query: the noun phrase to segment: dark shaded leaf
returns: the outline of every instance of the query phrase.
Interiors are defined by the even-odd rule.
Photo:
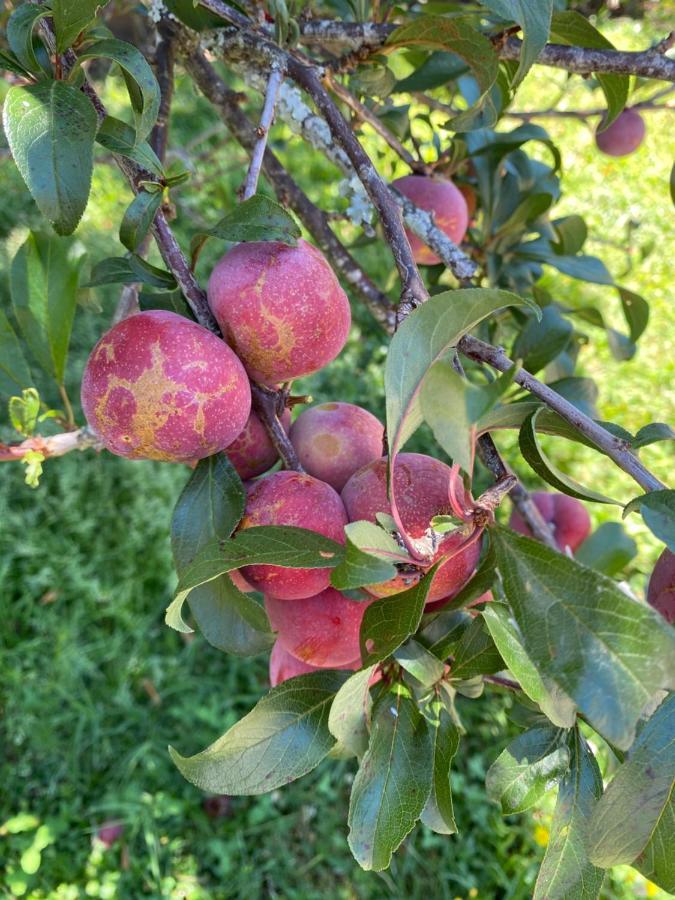
[[[470,679],[476,676],[486,674],[492,674],[505,668],[505,664],[494,642],[481,617],[477,617],[462,636],[454,653],[454,659],[451,669],[452,679]]]
[[[459,731],[444,708],[440,707],[438,723],[432,730],[432,738],[434,745],[434,760],[432,786],[431,792],[420,818],[422,823],[435,832],[441,834],[453,834],[458,832],[454,816],[451,787],[451,763],[459,748],[460,736]]]
[[[527,323],[514,342],[512,354],[515,358],[522,361],[522,365],[529,373],[536,373],[559,355],[568,345],[573,332],[573,328],[570,322],[562,316],[555,306],[551,305],[546,307],[542,310],[540,322],[533,318]]]
[[[617,289],[626,321],[629,327],[629,333],[631,341],[637,342],[646,329],[649,319],[650,310],[647,301],[639,294],[617,285]]]
[[[240,656],[249,656],[268,651],[275,641],[275,636],[271,629],[267,615],[263,607],[251,596],[240,591],[232,582],[228,574],[223,574],[217,578],[193,589],[189,597],[189,605],[200,631],[209,644],[224,652]]]
[[[161,178],[164,173],[162,164],[148,143],[144,141],[136,142],[136,134],[133,128],[125,122],[108,115],[103,121],[99,127],[96,137],[98,143],[111,152],[124,156],[134,161],[143,168]]]
[[[386,693],[375,706],[370,741],[353,783],[349,812],[349,844],[354,857],[363,869],[380,871],[388,867],[392,856],[420,817],[431,791],[433,764],[433,746],[427,723],[412,700],[403,694],[401,688],[396,694]]]
[[[14,331],[4,311],[0,307],[0,393],[9,396],[25,388],[33,383],[32,377],[22,349],[21,343]]]
[[[324,671],[299,676],[282,683],[259,701],[255,708],[208,748],[192,757],[182,757],[173,748],[169,748],[172,759],[185,778],[204,791],[217,794],[246,795],[267,793],[302,776],[317,766],[335,744],[328,728],[328,716],[331,703],[347,676],[344,672]]]
[[[73,43],[80,33],[94,20],[98,7],[104,5],[105,0],[52,0],[52,12],[56,37],[57,52],[63,52]]]
[[[534,728],[521,734],[510,743],[491,766],[486,775],[486,786],[488,797],[500,804],[503,815],[523,812],[539,802],[545,793],[558,782],[569,768],[570,754],[564,740],[564,732],[554,727],[543,726]]]
[[[111,283],[128,283],[141,282],[154,287],[172,290],[176,290],[176,281],[169,272],[154,266],[137,256],[133,255],[129,257],[115,257],[104,259],[93,266],[89,281],[83,287],[94,287]]]
[[[506,21],[514,21],[521,25],[523,32],[523,42],[519,64],[514,80],[514,87],[521,82],[535,61],[548,40],[553,6],[553,0],[538,0],[538,2],[529,2],[529,0],[480,0],[481,3]]]
[[[651,492],[633,499],[624,507],[623,518],[631,512],[639,510],[646,524],[656,537],[667,545],[670,550],[675,553],[675,490],[666,489]]]
[[[210,236],[230,242],[259,241],[280,241],[294,246],[301,233],[300,229],[287,211],[277,203],[264,195],[256,194],[236,207],[214,226],[206,231],[194,235],[191,244],[191,253],[199,249]]]
[[[632,448],[638,449],[656,442],[667,440],[675,440],[675,430],[665,423],[651,423],[639,429],[632,443]]]
[[[150,192],[141,189],[127,209],[120,225],[119,234],[120,241],[130,252],[136,252],[149,230],[156,214],[163,201],[163,194],[161,190]]]
[[[376,666],[370,666],[350,676],[346,682],[339,689],[331,706],[328,723],[329,730],[340,745],[344,747],[355,756],[361,758],[368,748],[369,736],[368,724],[372,705],[369,689],[369,683]]]
[[[433,685],[443,677],[445,671],[445,667],[442,661],[428,650],[420,643],[413,639],[409,639],[392,654],[401,667],[423,685],[429,687]]]
[[[593,728],[619,749],[628,749],[634,737],[636,724],[643,710],[659,691],[675,684],[675,634],[657,612],[629,597],[610,579],[535,541],[501,528],[495,528],[493,538],[505,593],[519,628],[525,650],[541,677],[549,678],[574,700]]]
[[[605,522],[598,527],[580,546],[575,553],[575,557],[581,564],[595,569],[610,577],[619,573],[637,555],[638,549],[636,543],[626,532],[620,523],[612,522]]]
[[[42,74],[43,70],[35,53],[33,39],[34,28],[38,21],[49,14],[49,8],[28,4],[24,4],[15,9],[9,18],[6,31],[7,41],[14,55],[24,69],[35,74]]]

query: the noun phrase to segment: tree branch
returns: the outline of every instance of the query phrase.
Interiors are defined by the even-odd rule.
[[[665,487],[640,461],[630,450],[625,442],[611,434],[549,387],[536,379],[524,369],[519,369],[514,381],[536,396],[586,437],[628,474],[646,491],[660,490]],[[461,353],[471,359],[486,363],[498,371],[506,372],[515,365],[506,355],[502,349],[494,347],[468,334],[459,342],[458,347]]]
[[[242,199],[247,200],[256,193],[259,176],[267,143],[269,130],[272,124],[277,95],[285,73],[279,68],[273,68],[270,74],[265,95],[265,99],[260,121],[256,133],[257,137],[252,151],[250,165],[243,188]]]

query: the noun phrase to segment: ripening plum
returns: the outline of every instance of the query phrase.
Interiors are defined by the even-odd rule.
[[[449,180],[416,175],[409,175],[395,180],[392,185],[419,207],[434,214],[435,224],[456,244],[461,243],[467,231],[469,218],[466,200],[459,189]],[[441,262],[440,258],[416,235],[406,230],[415,261],[419,264],[432,265]]]
[[[278,461],[278,454],[269,436],[257,414],[252,410],[243,430],[235,440],[227,447],[226,454],[242,480],[247,480],[257,477],[270,469]],[[280,420],[287,435],[291,424],[291,415],[290,410],[284,410]]]
[[[589,535],[591,530],[591,522],[589,514],[581,502],[575,498],[559,493],[542,492],[532,492],[531,498],[546,522],[552,526],[554,539],[561,551],[565,552],[569,548],[572,554]],[[514,531],[527,536],[532,536],[531,532],[514,507],[508,524]]]
[[[312,672],[320,671],[322,667],[314,666],[297,659],[286,651],[278,639],[272,649],[269,662],[269,677],[271,686],[274,687],[291,678]],[[361,663],[360,658],[344,665],[330,667],[347,670],[356,670],[360,668]]]
[[[350,476],[364,465],[381,457],[382,453],[384,428],[378,419],[365,409],[346,402],[329,402],[308,409],[302,412],[291,427],[290,438],[304,469],[310,474],[329,484],[340,492]]]
[[[122,838],[124,831],[124,825],[118,821],[107,821],[100,826],[97,832],[96,836],[101,843],[108,849]]]
[[[315,372],[330,363],[342,349],[347,339],[351,321],[349,302],[329,264],[319,250],[300,239],[295,247],[279,242],[250,242],[237,245],[222,257],[213,270],[208,283],[209,303],[228,343],[232,346],[253,379],[266,384],[282,382]]]
[[[345,665],[360,657],[359,635],[362,619],[369,602],[360,602],[349,599],[331,586],[316,595],[296,600],[265,598],[265,605],[272,628],[278,633],[278,641],[288,653],[305,663],[323,668]]]
[[[672,625],[675,621],[675,556],[667,547],[662,553],[656,563],[649,582],[647,593],[647,602],[655,609]]]
[[[250,411],[251,397],[249,382],[242,364],[225,342],[201,326],[173,312],[155,310],[138,313],[119,322],[99,340],[86,363],[81,386],[82,406],[89,425],[107,449],[115,454],[129,458],[189,462],[209,456],[227,447],[243,430]]]
[[[465,183],[459,183],[457,188],[464,198],[467,205],[467,212],[469,223],[473,218],[477,208],[477,194],[475,189],[472,185]]]
[[[247,486],[247,500],[245,513],[239,529],[265,525],[284,525],[300,527],[319,533],[339,543],[344,543],[344,527],[348,521],[342,500],[330,485],[306,474],[290,471],[280,471],[269,475]],[[241,571],[245,579],[253,588],[271,596],[287,600],[313,596],[329,586],[330,568],[301,569],[270,565],[256,564],[244,567]]]
[[[603,131],[596,132],[595,138],[597,146],[604,154],[616,157],[621,157],[633,153],[641,144],[644,138],[646,129],[644,121],[638,112],[633,109],[625,109],[610,126]]]
[[[461,478],[453,473],[449,466],[428,456],[414,453],[401,453],[396,458],[394,479],[396,502],[403,526],[412,538],[421,538],[429,527],[433,516],[452,513],[448,494],[452,478],[458,495],[462,498],[464,489]],[[365,520],[375,522],[377,512],[392,513],[387,493],[387,458],[381,458],[358,471],[349,480],[343,489],[342,496],[350,521]],[[476,540],[460,550],[467,537],[460,533],[449,533],[441,542],[434,558],[438,560],[449,554],[454,555],[438,569],[433,579],[427,599],[428,603],[453,597],[465,584],[475,569],[480,553],[480,541]],[[420,573],[411,568],[401,572],[393,579],[380,585],[369,585],[366,589],[375,596],[389,596],[413,586],[420,578]]]

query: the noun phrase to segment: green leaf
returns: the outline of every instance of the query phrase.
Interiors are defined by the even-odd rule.
[[[455,131],[470,130],[476,123],[476,117],[483,109],[488,101],[490,89],[497,79],[499,72],[498,57],[489,40],[475,28],[458,19],[451,19],[440,16],[423,15],[399,27],[389,36],[385,50],[405,46],[418,46],[441,51],[451,51],[463,60],[469,67],[477,83],[480,96],[476,104],[469,110],[454,117],[450,123]],[[494,124],[494,115],[485,125]]]
[[[22,77],[30,76],[30,71],[23,66],[15,55],[9,52],[0,49],[0,68],[18,75]]]
[[[527,0],[480,0],[481,3],[506,21],[514,21],[521,25],[523,32],[523,42],[520,61],[513,84],[514,88],[521,82],[539,55],[548,40],[553,4],[553,0],[538,0],[534,2]]]
[[[595,865],[605,868],[621,864],[630,864],[643,853],[652,840],[671,801],[675,776],[675,694],[671,694],[659,707],[642,729],[630,750],[626,760],[619,768],[594,810],[590,822],[588,851],[589,857]]]
[[[375,706],[369,747],[361,763],[353,784],[349,812],[349,847],[362,869],[380,871],[388,867],[394,852],[400,845],[420,817],[431,791],[433,764],[433,746],[427,723],[414,702],[399,690],[397,694],[386,693]]]
[[[136,143],[136,134],[134,129],[126,123],[109,115],[108,114],[99,127],[96,137],[96,141],[107,150],[133,160],[140,166],[159,177],[164,177],[164,170],[161,162],[147,142],[143,141]]]
[[[417,67],[411,74],[397,83],[395,89],[396,93],[402,92],[411,93],[428,90],[448,83],[467,71],[467,65],[456,54],[441,51],[430,54],[423,64]]]
[[[133,255],[129,257],[114,257],[105,259],[97,263],[92,269],[89,281],[83,287],[93,287],[113,283],[130,283],[141,282],[159,288],[174,290],[177,282],[169,272],[154,266],[137,256]]]
[[[127,88],[134,116],[136,136],[134,143],[138,143],[148,136],[156,121],[159,109],[160,89],[152,69],[141,52],[131,44],[114,38],[106,38],[86,45],[84,49],[78,53],[78,64],[88,59],[99,58],[110,59],[120,66]]]
[[[635,436],[635,438],[632,442],[632,449],[638,449],[656,442],[667,440],[675,440],[675,430],[665,423],[650,423],[639,430]]]
[[[492,674],[505,668],[505,664],[490,634],[479,616],[472,623],[464,633],[455,651],[451,672],[452,679],[470,679],[478,675]]]
[[[36,388],[23,389],[21,396],[12,396],[9,401],[8,408],[10,420],[15,430],[25,437],[29,437],[33,435],[40,419],[40,398]]]
[[[580,252],[585,243],[588,233],[588,229],[584,219],[580,215],[573,214],[555,220],[551,223],[559,240],[553,244],[555,250],[562,255],[575,255]]]
[[[522,360],[522,367],[532,374],[536,373],[557,357],[568,345],[573,333],[573,326],[567,319],[563,317],[554,305],[548,305],[542,311],[541,320],[531,319],[519,334],[513,345],[512,354],[515,359]]]
[[[648,323],[650,310],[647,301],[639,294],[617,285],[617,289],[626,321],[629,327],[629,333],[631,341],[637,342],[645,330]]]
[[[434,744],[434,758],[432,788],[429,798],[421,815],[421,822],[436,833],[443,834],[453,834],[457,832],[453,809],[450,774],[452,761],[459,747],[460,733],[443,707],[441,706],[437,725],[431,733]]]
[[[182,757],[171,746],[169,750],[173,761],[186,779],[201,789],[211,793],[241,796],[267,793],[308,773],[326,756],[335,743],[328,729],[329,708],[338,690],[348,677],[344,672],[324,671],[299,676],[280,684],[260,700],[254,709],[205,750],[191,757]]]
[[[57,51],[61,53],[71,46],[80,33],[94,20],[98,7],[105,4],[105,0],[52,0],[52,13],[56,35],[56,43]]]
[[[17,389],[21,390],[34,382],[24,355],[21,344],[4,311],[0,307],[0,394],[9,395],[13,394]]]
[[[604,495],[586,488],[556,467],[547,457],[540,446],[536,431],[536,422],[541,410],[536,410],[524,422],[519,433],[519,444],[522,455],[536,473],[556,489],[570,496],[585,500],[609,504],[622,505],[620,501],[609,498]]]
[[[401,548],[390,534],[375,524],[367,521],[352,522],[345,527],[346,542],[344,559],[331,572],[331,585],[340,590],[350,590],[367,585],[388,581],[396,576],[395,562],[405,562],[409,560],[406,551]]]
[[[360,759],[368,749],[369,731],[368,725],[372,704],[369,689],[369,683],[376,666],[370,666],[350,676],[337,692],[331,707],[328,722],[329,730],[338,743]]]
[[[539,706],[542,712],[559,728],[569,728],[574,725],[576,718],[576,704],[550,679],[542,677],[525,650],[522,636],[515,621],[511,616],[506,606],[501,603],[493,602],[484,608],[482,616],[508,669],[515,677],[526,695]]]
[[[554,199],[550,193],[533,193],[525,196],[515,209],[499,227],[494,236],[502,237],[512,232],[519,232],[528,223],[533,222],[549,209]]]
[[[441,359],[460,339],[485,318],[500,309],[510,306],[526,306],[538,312],[538,308],[532,302],[506,291],[480,288],[448,291],[431,298],[409,315],[395,334],[390,344],[385,370],[386,413],[389,454],[393,459],[421,422],[420,393],[423,381],[432,365]]]
[[[149,231],[155,216],[163,201],[163,192],[159,190],[151,193],[142,189],[134,198],[132,202],[126,210],[119,229],[119,238],[122,244],[131,252],[136,251]]]
[[[49,220],[58,234],[69,234],[75,230],[86,207],[90,189],[93,161],[93,145],[96,129],[96,113],[89,99],[75,87],[62,81],[46,81],[35,84],[11,87],[5,99],[3,117],[4,127],[12,154],[23,179],[43,215]]]
[[[271,629],[267,615],[263,607],[251,596],[240,591],[232,582],[228,574],[223,574],[217,578],[197,587],[190,593],[189,602],[190,609],[203,636],[216,649],[239,656],[251,656],[270,650],[276,637]]]
[[[31,73],[42,75],[44,71],[35,53],[33,39],[34,28],[38,21],[49,14],[49,8],[27,4],[18,7],[9,18],[6,31],[7,41],[14,55],[24,69]]]
[[[656,537],[668,546],[671,552],[675,552],[675,490],[665,489],[648,493],[632,500],[625,507],[623,513],[623,519],[630,513],[639,509],[645,523]]]
[[[652,838],[644,850],[632,864],[643,876],[656,884],[670,894],[675,893],[675,864],[672,851],[672,837],[675,832],[675,798],[672,794],[653,833]]]
[[[174,508],[171,525],[171,542],[174,559],[178,572],[184,571],[207,545],[216,539],[225,539],[231,535],[244,513],[246,496],[241,479],[225,454],[218,454],[200,461],[183,489]]]
[[[548,845],[535,887],[533,900],[595,900],[599,896],[605,873],[591,864],[587,858],[586,847],[589,831],[589,818],[595,802],[602,792],[602,778],[596,761],[579,730],[575,729],[570,736],[570,771],[561,779]]]
[[[443,676],[445,672],[445,667],[442,661],[414,639],[409,639],[396,650],[393,655],[396,660],[403,669],[408,672],[423,685],[429,687],[437,683]]]
[[[168,625],[180,631],[191,631],[182,620],[181,612],[183,603],[193,589],[235,569],[252,564],[268,564],[294,568],[331,568],[338,564],[343,557],[344,547],[316,532],[292,526],[259,526],[241,530],[229,541],[214,540],[205,544],[187,566],[181,571],[176,596],[167,609],[165,619]]]
[[[475,436],[475,424],[510,386],[517,371],[515,366],[486,386],[472,384],[458,374],[450,362],[440,361],[432,366],[423,381],[420,396],[420,405],[422,415],[431,428],[438,443],[465,472],[471,473],[473,468],[472,448]]]
[[[620,523],[612,522],[605,522],[596,529],[580,546],[575,553],[575,557],[581,564],[597,570],[611,577],[622,571],[631,560],[637,555],[638,549],[636,543],[626,532]]]
[[[503,814],[507,815],[525,811],[540,801],[544,794],[559,781],[568,769],[571,755],[564,743],[564,732],[551,726],[542,726],[526,731],[511,742],[490,767],[486,776],[486,788],[489,797],[500,804]]]
[[[62,384],[76,304],[80,270],[84,261],[84,255],[81,245],[53,235],[32,232],[16,253],[10,267],[10,288],[16,320],[26,345],[44,370]]]
[[[473,620],[470,614],[461,610],[455,610],[449,611],[445,609],[441,611],[430,615],[421,630],[417,633],[416,638],[431,652],[439,659],[445,659],[450,655]]]
[[[597,419],[598,413],[596,405],[599,393],[596,383],[590,378],[574,376],[568,376],[548,383],[548,387],[554,390],[590,418]]]
[[[597,49],[615,49],[613,44],[593,26],[587,17],[576,11],[566,11],[553,14],[551,25],[551,35],[557,42],[569,45]],[[601,131],[609,126],[623,110],[628,98],[630,83],[630,76],[624,75],[594,73],[603,91],[607,104],[607,111],[601,124]]]
[[[362,659],[366,666],[384,659],[401,645],[410,635],[414,634],[420,623],[429,589],[438,565],[434,566],[417,584],[407,590],[395,595],[377,600],[368,607],[365,611],[361,626],[360,639]]]
[[[207,230],[194,235],[191,245],[192,255],[210,237],[232,242],[257,241],[280,241],[294,246],[301,233],[300,229],[287,211],[280,205],[264,195],[256,194],[236,207],[214,226]]]
[[[549,678],[574,700],[591,725],[611,743],[625,751],[633,741],[636,724],[643,710],[657,692],[675,683],[675,634],[657,612],[629,597],[610,579],[539,543],[499,527],[493,531],[496,553],[506,595],[521,633],[525,650],[542,678]]]

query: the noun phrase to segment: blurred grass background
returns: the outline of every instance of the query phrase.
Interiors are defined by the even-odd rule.
[[[48,462],[38,491],[25,487],[20,465],[3,465],[0,475],[0,712],[0,893],[35,898],[330,898],[528,898],[548,836],[552,799],[536,812],[504,820],[483,794],[484,772],[516,729],[508,719],[510,698],[492,695],[459,704],[469,732],[457,757],[453,785],[460,835],[445,839],[418,828],[398,854],[389,873],[361,873],[346,846],[346,816],[353,763],[329,761],[300,782],[261,798],[232,798],[214,819],[203,808],[201,794],[181,779],[165,751],[170,742],[186,753],[203,748],[253,705],[266,687],[266,660],[225,658],[197,636],[188,641],[165,627],[162,618],[174,584],[168,536],[172,506],[187,476],[184,467],[123,460],[90,454]],[[563,152],[564,193],[555,214],[580,213],[591,230],[587,251],[601,256],[621,282],[643,294],[652,306],[649,326],[634,360],[617,364],[599,331],[581,357],[581,372],[599,380],[601,416],[634,431],[647,422],[672,419],[675,357],[671,283],[673,210],[668,195],[673,113],[648,115],[648,139],[635,155],[617,161],[596,153],[590,128],[580,121],[541,120]],[[171,140],[172,154],[195,161],[192,181],[177,193],[177,231],[185,246],[195,229],[216,222],[233,204],[247,164],[242,150],[225,138],[208,106],[182,78],[177,95]],[[353,335],[339,361],[297,386],[318,399],[352,400],[383,414],[382,367],[387,345],[364,311],[355,306]],[[104,159],[96,168],[89,206],[77,234],[94,261],[123,252],[116,230],[131,193]],[[0,298],[8,304],[7,265],[24,232],[40,220],[7,154],[0,159],[5,202],[0,208]],[[329,209],[340,205],[338,175],[327,163],[277,125],[272,142],[316,202]],[[73,337],[68,385],[74,398],[88,351],[111,317],[118,289],[104,287],[84,296]],[[587,484],[628,500],[637,490],[604,457],[560,441],[549,445],[556,462]],[[597,299],[610,322],[620,322],[615,293],[552,274],[545,281],[554,295]],[[565,74],[538,69],[521,90],[517,108],[545,108],[558,96]],[[622,49],[644,47],[657,36],[656,24],[615,19],[602,28]],[[635,516],[627,522],[641,549],[629,575],[636,590],[641,590],[659,547]],[[656,889],[625,867],[606,882],[604,897],[658,896]],[[393,283],[388,257],[377,244],[359,252],[381,285]],[[560,107],[595,107],[601,100],[587,83],[574,79]],[[124,840],[108,850],[92,839],[100,822],[113,819],[125,823]],[[664,479],[672,471],[672,457],[665,444],[643,450],[644,460]],[[222,249],[210,241],[198,269],[203,279]],[[117,77],[108,85],[106,102],[119,108],[125,95]],[[617,508],[591,507],[594,522],[619,519]],[[400,174],[389,154],[377,158],[383,175]],[[0,412],[0,438],[11,438],[5,410]],[[59,399],[41,384],[43,396],[57,406]],[[510,436],[499,436],[505,452],[515,444]],[[521,475],[536,485],[522,464]]]

